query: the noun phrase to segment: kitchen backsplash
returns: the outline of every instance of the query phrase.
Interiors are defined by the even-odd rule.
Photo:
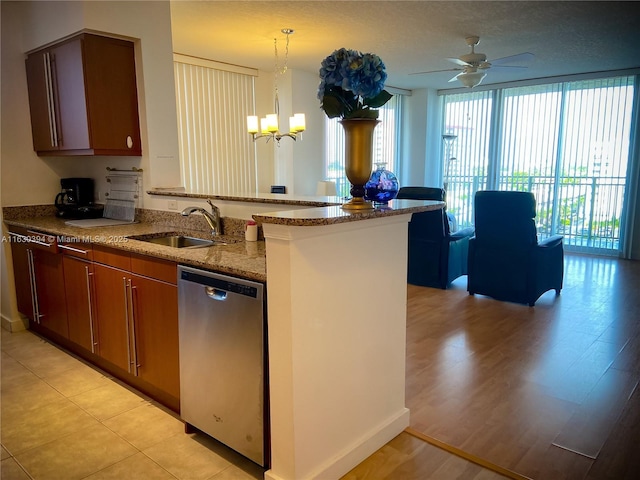
[[[203,216],[195,214],[186,217],[178,213],[165,211],[144,209],[136,209],[136,219],[141,222],[167,226],[179,230],[194,230],[198,231],[209,232],[210,228]],[[245,228],[246,221],[245,220],[228,217],[221,217],[222,227],[222,234],[225,235],[243,237]]]
[[[27,218],[45,216],[54,216],[57,210],[54,205],[32,205],[28,206],[21,206],[3,207],[2,210],[3,220],[14,220],[22,218]]]

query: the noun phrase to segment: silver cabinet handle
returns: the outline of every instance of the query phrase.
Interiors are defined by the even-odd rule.
[[[67,245],[61,244],[60,244],[57,246],[61,249],[70,251],[84,255],[88,255],[88,251],[75,248]]]
[[[134,292],[138,288],[134,285],[133,285],[131,280],[129,280],[129,284],[130,288],[129,293],[131,313],[132,337],[133,361],[134,373],[137,377],[139,374],[138,370],[141,366],[138,362],[138,358],[136,336],[136,318],[135,316],[136,312],[134,296]]]
[[[95,354],[95,347],[97,344],[95,341],[93,323],[92,304],[91,287],[90,282],[90,278],[93,274],[89,270],[89,266],[85,266],[86,279],[87,293],[88,306],[89,320],[90,332],[91,348],[91,352]]]
[[[131,350],[130,335],[129,314],[128,291],[128,286],[126,277],[123,277],[124,296],[125,312],[126,332],[127,350],[127,354],[128,372],[131,373]]]
[[[54,148],[58,146],[57,131],[55,107],[53,89],[53,84],[50,53],[46,52],[43,56],[47,99],[48,114],[49,120],[51,144]]]
[[[49,235],[42,233],[30,230],[26,231],[31,235],[22,237],[28,242],[34,243],[41,246],[48,248],[52,247],[53,243],[44,242],[40,240],[38,240],[38,237],[48,237],[46,236],[52,237],[52,235]]]
[[[33,320],[40,325],[40,319],[38,303],[37,296],[37,290],[34,261],[33,252],[31,249],[27,249],[27,253],[29,273],[30,284],[33,315],[34,316]]]
[[[19,242],[26,243],[35,243],[35,244],[49,248],[53,245],[46,242],[38,241],[35,237],[14,233],[13,232],[9,234],[19,240],[21,241]],[[30,232],[40,236],[44,234],[39,234],[36,232]]]

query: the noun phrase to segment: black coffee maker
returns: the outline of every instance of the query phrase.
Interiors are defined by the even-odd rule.
[[[77,219],[98,218],[103,216],[103,205],[94,205],[94,181],[90,178],[64,178],[60,180],[61,188],[61,192],[56,195],[55,201],[55,205],[57,209],[57,216],[70,219]]]

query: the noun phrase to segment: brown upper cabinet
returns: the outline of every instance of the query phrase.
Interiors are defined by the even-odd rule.
[[[132,42],[93,34],[83,33],[30,53],[26,60],[26,66],[34,150],[41,156],[86,155],[139,156],[143,153],[141,147],[135,65],[134,46]]]

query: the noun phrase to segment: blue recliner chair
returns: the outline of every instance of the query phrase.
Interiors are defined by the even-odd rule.
[[[467,256],[469,239],[473,234],[473,228],[469,228],[450,234],[449,220],[445,209],[414,213],[409,225],[408,262],[407,282],[411,284],[446,289],[453,280],[467,273]],[[446,194],[444,189],[427,187],[401,187],[396,198],[404,199],[446,201]]]
[[[475,219],[475,237],[469,241],[468,291],[471,296],[476,293],[490,296],[496,299],[533,305],[544,292],[553,289],[559,294],[563,283],[563,251],[562,236],[552,236],[538,243],[536,227],[534,221],[536,214],[536,203],[534,195],[528,192],[506,191],[478,191],[474,197]]]

